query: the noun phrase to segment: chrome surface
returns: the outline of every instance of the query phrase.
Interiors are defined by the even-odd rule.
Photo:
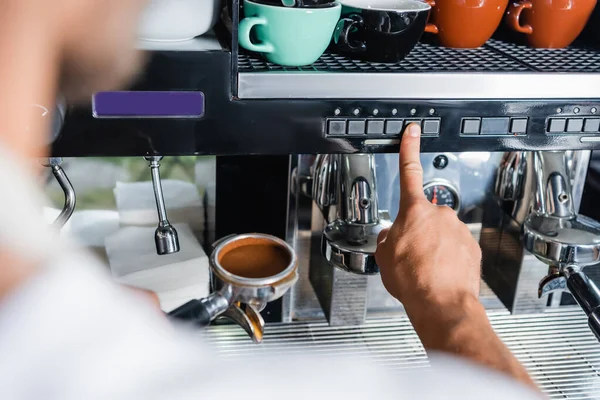
[[[249,357],[262,354],[276,354],[280,356],[302,355],[312,352],[322,357],[350,356],[359,359],[369,359],[390,370],[399,372],[417,368],[429,368],[429,363],[424,349],[406,317],[400,317],[393,319],[382,319],[370,320],[364,325],[356,327],[331,327],[325,322],[281,324],[270,324],[265,327],[265,337],[261,346],[255,346],[250,343],[242,330],[234,326],[213,326],[201,333],[218,352],[221,356],[230,358]],[[551,399],[600,399],[600,347],[588,328],[584,314],[576,306],[540,314],[511,316],[505,311],[489,311],[488,315],[495,330],[504,342],[524,365],[544,393]]]
[[[382,217],[379,224],[351,224],[341,220],[335,221],[325,227],[322,238],[322,254],[328,262],[332,264],[333,266],[352,273],[370,275],[379,273],[379,268],[376,263],[374,254],[377,246],[377,238],[380,232],[385,228],[391,226],[391,222]]]
[[[580,217],[568,218],[579,208],[590,155],[588,151],[578,152],[522,152],[505,154],[498,170],[495,190],[496,198],[487,202],[484,211],[482,235],[480,241],[483,253],[483,275],[485,280],[509,310],[514,313],[529,313],[543,311],[547,306],[547,300],[537,300],[539,279],[547,274],[548,264],[554,259],[560,261],[590,259],[590,251],[594,246],[594,240],[591,233],[594,222]],[[551,307],[558,306],[561,300],[560,294],[556,293],[549,301]],[[574,241],[587,244],[578,248],[570,242]]]
[[[571,218],[554,218],[532,214],[524,224],[523,241],[525,249],[532,253],[542,261],[550,265],[575,264],[582,267],[600,262],[600,224],[596,221],[581,215],[577,215]]]
[[[571,182],[573,205],[575,210],[579,210],[585,185],[585,177],[586,177],[591,156],[592,151],[567,151],[568,169]]]
[[[76,194],[72,184],[64,170],[61,166],[63,159],[61,158],[48,158],[40,161],[44,166],[49,167],[60,186],[64,194],[65,199],[63,207],[60,213],[54,221],[52,225],[59,229],[62,229],[71,217],[76,207]]]
[[[569,98],[586,99],[597,99],[599,96],[596,88],[600,86],[600,73],[590,73],[567,74],[561,73],[512,73],[508,72],[494,73],[370,73],[300,72],[287,72],[265,73],[241,72],[238,78],[238,94],[239,98],[326,99],[372,98],[383,99],[531,99],[565,99]],[[505,84],[510,81],[510,85]]]
[[[204,307],[208,313],[208,314],[213,316],[212,319],[213,319],[225,312],[229,308],[231,303],[229,299],[220,292],[215,292],[200,300],[202,307]]]
[[[375,159],[373,155],[365,154],[355,154],[348,156],[342,156],[341,194],[346,206],[342,210],[342,219],[350,224],[364,225],[377,223],[379,219],[378,213],[379,209],[378,204],[376,187],[377,183],[375,168]]]
[[[158,226],[155,232],[155,242],[157,254],[162,255],[170,254],[178,252],[180,249],[178,235],[176,229],[168,222],[162,187],[159,168],[162,157],[152,156],[144,157],[149,163],[151,171],[153,187],[156,201],[159,221]]]
[[[589,326],[599,340],[600,338],[600,309],[600,291],[580,268],[600,262],[600,223],[592,219],[576,214],[571,187],[571,178],[568,169],[572,160],[566,152],[535,152],[533,156],[534,176],[537,185],[530,215],[524,223],[522,240],[525,249],[550,266],[550,274],[541,281],[538,291],[539,296],[553,292],[560,296],[566,288],[589,317]]]
[[[534,173],[537,185],[531,214],[524,223],[523,241],[525,249],[532,253],[544,262],[552,266],[558,266],[572,264],[582,267],[600,262],[600,223],[586,217],[577,215],[573,204],[570,177],[567,170],[569,160],[564,152],[534,152]]]
[[[571,265],[558,268],[550,267],[550,274],[540,282],[539,295],[541,297],[551,292],[561,293],[568,290],[588,317],[588,325],[598,340],[600,340],[600,291],[593,281],[575,265]]]
[[[568,160],[566,152],[546,151],[548,152],[533,152],[533,158],[534,174],[537,184],[532,211],[538,214],[555,217],[572,217],[575,213],[573,206],[570,179],[567,169]]]
[[[343,270],[359,274],[374,274],[379,272],[374,256],[378,235],[380,231],[391,224],[386,213],[380,212],[377,194],[377,184],[375,158],[373,154],[354,154],[350,155],[317,155],[313,169],[313,182],[312,195],[328,223],[323,232],[322,245],[322,253],[326,260],[334,266]]]
[[[503,200],[509,200],[513,201],[521,199],[523,195],[523,183],[526,165],[527,152],[508,152],[504,154],[498,169],[495,185],[495,193],[497,197]]]
[[[317,156],[312,167],[312,187],[310,193],[315,202],[323,214],[327,222],[332,222],[337,218],[338,210],[337,204],[339,195],[339,187],[338,183],[339,179],[338,172],[340,168],[341,156],[337,155],[322,154]]]

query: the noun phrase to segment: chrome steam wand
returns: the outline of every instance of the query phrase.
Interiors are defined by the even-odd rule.
[[[61,230],[73,214],[76,204],[76,195],[73,187],[64,170],[61,166],[63,159],[56,157],[51,157],[40,161],[42,165],[49,167],[64,193],[65,197],[64,205],[62,210],[53,223],[53,224],[57,229]]]
[[[167,218],[167,214],[164,199],[159,169],[162,156],[146,156],[145,159],[149,162],[149,166],[151,170],[153,188],[156,201],[158,215],[159,221],[158,226],[155,232],[155,242],[157,254],[162,255],[170,254],[178,252],[180,248],[177,231],[169,222]]]

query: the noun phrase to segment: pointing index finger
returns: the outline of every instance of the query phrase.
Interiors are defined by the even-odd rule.
[[[424,199],[423,186],[423,171],[420,159],[420,149],[421,127],[415,123],[411,123],[405,130],[400,144],[399,165],[400,174],[401,202],[404,204]]]

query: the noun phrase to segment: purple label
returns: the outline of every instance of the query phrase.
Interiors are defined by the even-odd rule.
[[[197,91],[121,91],[117,92],[102,92],[96,93],[93,97],[93,113],[95,118],[201,118],[204,114],[204,93]]]

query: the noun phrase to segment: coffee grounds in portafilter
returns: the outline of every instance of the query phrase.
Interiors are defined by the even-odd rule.
[[[242,244],[229,250],[225,247],[222,252],[219,261],[220,265],[226,270],[231,273],[238,276],[248,278],[264,278],[276,275],[280,273],[286,269],[290,262],[290,256],[288,251],[280,245],[270,242],[257,240],[255,243]]]

